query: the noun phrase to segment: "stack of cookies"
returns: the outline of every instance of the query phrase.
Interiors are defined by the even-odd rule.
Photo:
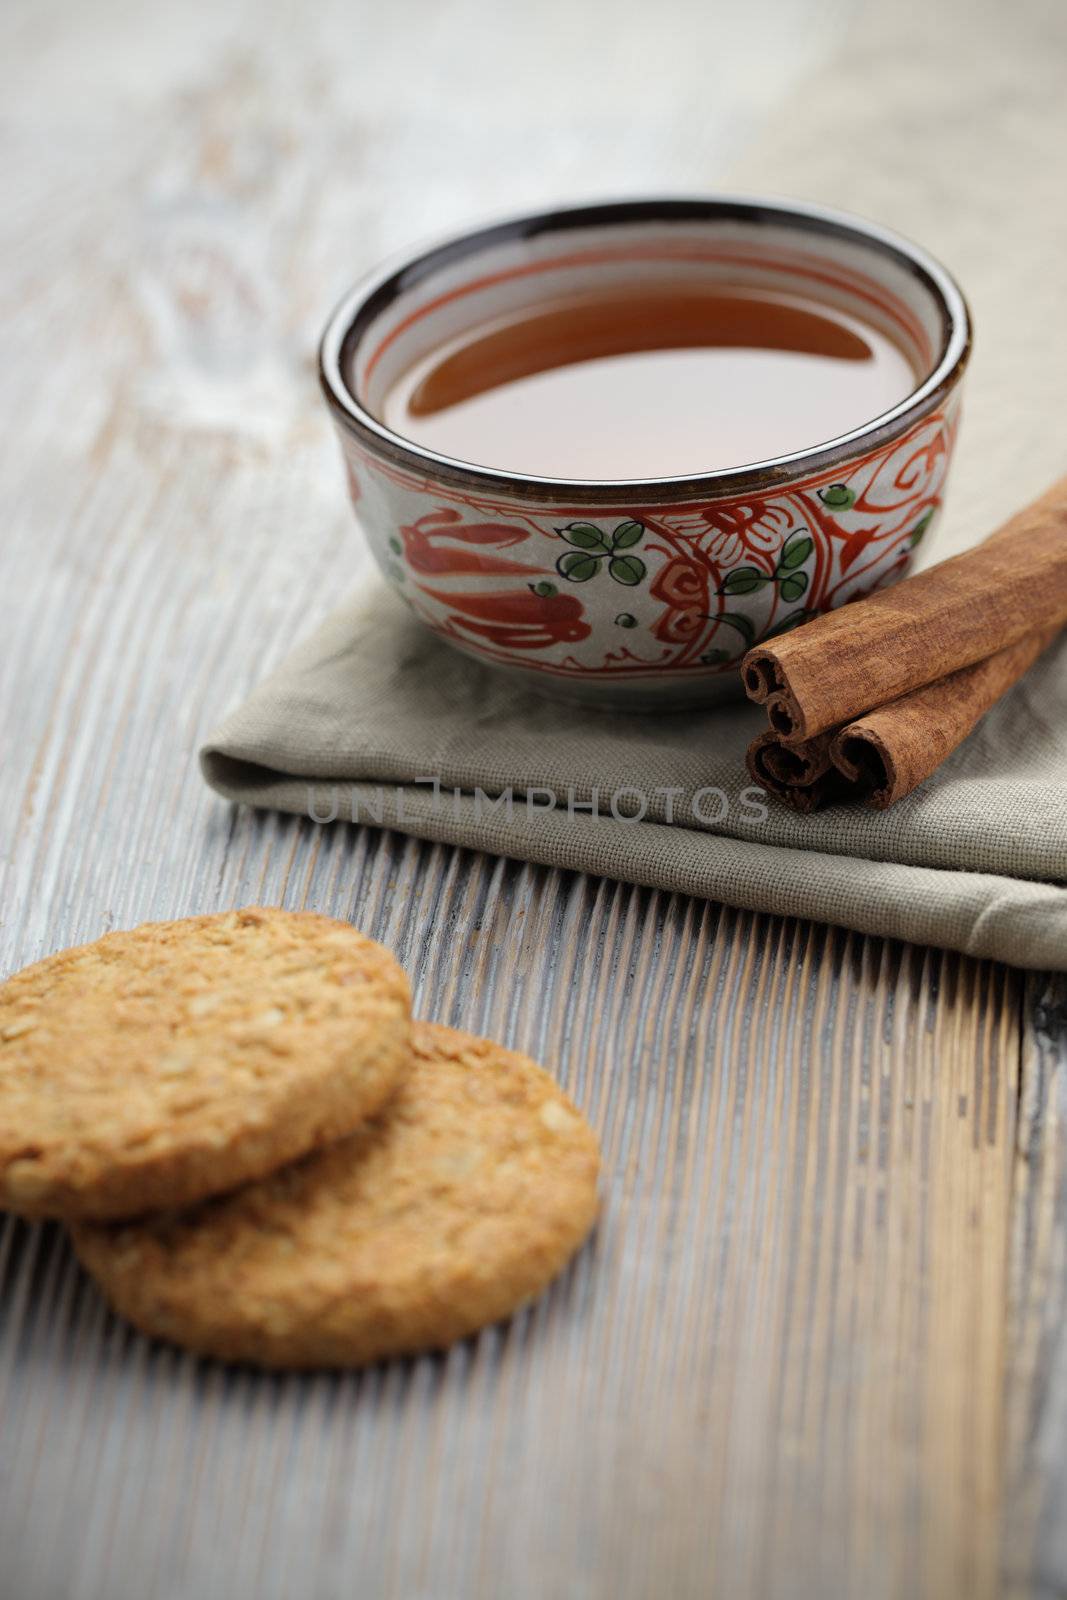
[[[0,1206],[25,1216],[61,1218],[70,1225],[76,1252],[114,1307],[140,1329],[208,1355],[274,1366],[348,1366],[446,1345],[506,1315],[545,1287],[585,1239],[597,1215],[598,1152],[594,1133],[550,1077],[531,1061],[491,1043],[433,1024],[412,1022],[407,978],[388,952],[346,924],[313,914],[253,909],[145,926],[46,958],[0,985]]]

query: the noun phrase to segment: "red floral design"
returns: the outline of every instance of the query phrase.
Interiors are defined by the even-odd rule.
[[[433,576],[449,574],[509,574],[529,576],[540,574],[541,567],[495,557],[471,546],[492,546],[505,548],[527,541],[530,531],[514,524],[491,522],[464,523],[460,512],[452,508],[438,508],[399,530],[408,563],[414,571]]]
[[[565,642],[577,642],[589,636],[591,629],[585,618],[582,601],[571,595],[542,596],[526,591],[480,594],[459,594],[436,591],[420,584],[422,591],[449,608],[449,622],[462,633],[473,634],[509,649],[534,650]]]
[[[409,600],[431,628],[489,660],[515,663],[539,674],[606,679],[735,672],[740,651],[779,628],[792,626],[902,576],[941,501],[945,470],[957,426],[952,411],[927,416],[901,439],[787,486],[769,485],[757,495],[726,501],[606,504],[521,501],[506,489],[487,494],[409,474],[346,445],[365,487],[375,486],[374,504],[364,516],[378,559],[394,583],[403,583],[396,564],[403,550]],[[644,529],[641,556],[613,573],[607,547],[620,521]],[[626,611],[619,613],[620,583],[634,594]]]
[[[780,505],[759,498],[730,504],[714,503],[696,508],[687,514],[671,515],[670,523],[675,532],[692,536],[707,557],[725,570],[752,558],[769,557],[777,550],[789,526],[789,512]]]
[[[666,563],[650,586],[649,592],[656,599],[664,602],[665,609],[651,629],[655,637],[666,642],[684,644],[691,642],[705,626],[710,606],[710,571],[699,563],[699,554],[695,550],[692,555],[675,556]]]

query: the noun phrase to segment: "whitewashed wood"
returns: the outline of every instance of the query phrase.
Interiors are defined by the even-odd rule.
[[[392,1364],[361,1376],[275,1379],[201,1364],[145,1343],[104,1314],[55,1230],[8,1225],[7,1312],[0,1348],[0,1407],[22,1463],[8,1485],[0,1531],[16,1593],[72,1595],[168,1594],[738,1594],[993,1595],[995,1588],[1003,1318],[1017,1054],[1018,977],[961,961],[349,830],[299,829],[287,900],[298,905],[312,855],[322,876],[315,903],[356,917],[412,964],[423,1011],[503,1036],[549,1060],[601,1129],[608,1176],[605,1219],[594,1245],[549,1295],[511,1324],[439,1358]],[[239,846],[260,864],[277,855],[271,824],[244,818]],[[57,1503],[82,1539],[51,1537]]]
[[[445,1357],[379,1368],[361,1376],[276,1379],[204,1365],[136,1338],[106,1315],[54,1229],[5,1223],[0,1234],[0,1593],[30,1600],[411,1596],[980,1595],[995,1591],[1006,1435],[1034,1512],[1028,1544],[1009,1531],[1012,1575],[1064,1576],[1055,1537],[1060,1458],[1043,1396],[1049,1358],[1023,1303],[1034,1238],[1017,1227],[1038,1163],[1012,1168],[1021,1010],[1018,978],[986,966],[347,829],[230,812],[204,790],[193,762],[198,739],[360,575],[360,559],[312,369],[319,320],[348,280],[389,248],[484,212],[571,195],[711,184],[785,86],[830,45],[848,7],[825,0],[766,0],[751,6],[482,5],[236,6],[19,3],[4,10],[6,206],[0,210],[6,357],[0,372],[0,623],[1,971],[113,926],[256,900],[335,911],[390,942],[412,968],[424,1012],[495,1034],[551,1062],[597,1123],[607,1151],[607,1215],[594,1247],[537,1307]],[[1028,1140],[1053,1136],[1037,1093],[1024,1101]],[[1010,1282],[1015,1284],[1012,1366],[1004,1362]]]
[[[1067,1579],[1067,1301],[1067,984],[1058,978],[1030,980],[1027,993],[1025,1042],[1022,1065],[1013,1231],[1006,1454],[1009,1468],[1004,1505],[1004,1570],[1013,1594],[1044,1597],[1062,1593]]]

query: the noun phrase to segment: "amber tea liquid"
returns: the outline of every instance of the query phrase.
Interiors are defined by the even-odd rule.
[[[886,335],[834,308],[794,295],[727,287],[711,291],[649,287],[548,302],[470,332],[424,359],[404,375],[385,396],[381,419],[397,433],[453,458],[519,473],[581,479],[663,477],[738,466],[813,446],[869,421],[910,394],[918,378],[901,349]]]

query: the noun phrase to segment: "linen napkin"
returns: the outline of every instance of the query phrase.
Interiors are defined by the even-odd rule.
[[[745,702],[704,712],[638,717],[544,701],[438,643],[376,581],[337,613],[228,719],[200,752],[205,779],[227,799],[327,819],[350,818],[504,855],[710,898],[747,909],[804,917],[1039,968],[1067,970],[1067,640],[1052,648],[930,780],[885,814],[843,807],[800,818],[753,789],[744,768],[744,750],[764,719]],[[786,107],[739,177],[746,184],[847,205],[922,239],[957,271],[972,299],[979,334],[946,521],[935,559],[981,536],[1067,468],[1067,324],[1060,305],[1067,223],[1055,153],[1067,147],[1067,100],[1056,81],[1067,43],[1067,10],[1028,0],[1010,9],[978,1],[932,6],[870,7],[837,60]]]

